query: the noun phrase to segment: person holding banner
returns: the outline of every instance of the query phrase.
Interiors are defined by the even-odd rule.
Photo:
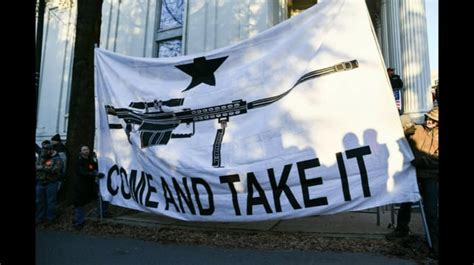
[[[438,179],[439,181],[438,158],[439,154],[438,147],[438,108],[437,106],[425,114],[425,123],[422,125],[414,125],[404,131],[407,136],[414,154],[415,158],[411,163],[416,167],[417,173],[418,183],[421,195],[423,199],[423,207],[426,215],[426,219],[430,236],[432,243],[432,253],[438,255],[439,238],[438,231]],[[409,229],[408,225],[410,221],[412,202],[402,203],[398,212],[396,229],[391,233],[385,237],[390,240],[405,237],[409,235]]]
[[[76,175],[74,180],[73,199],[74,212],[73,221],[73,226],[78,230],[82,228],[84,224],[85,220],[85,215],[83,207],[85,205],[93,199],[95,198],[95,178],[99,176],[97,160],[95,160],[93,156],[90,155],[90,148],[86,145],[81,145],[80,149],[79,158],[76,167]]]

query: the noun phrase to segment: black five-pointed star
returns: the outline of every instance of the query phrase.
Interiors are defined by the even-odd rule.
[[[202,83],[209,84],[207,85],[215,86],[216,83],[214,73],[221,64],[226,60],[228,56],[208,60],[204,57],[199,57],[194,59],[193,63],[174,66],[176,67],[192,77],[191,83],[189,84],[187,88],[182,91],[182,93]]]

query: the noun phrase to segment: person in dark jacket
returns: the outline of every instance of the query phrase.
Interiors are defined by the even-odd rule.
[[[80,150],[79,156],[76,167],[73,192],[73,203],[74,209],[73,224],[76,229],[80,229],[83,227],[85,220],[85,215],[83,207],[85,205],[96,197],[95,188],[95,178],[99,176],[97,161],[91,156],[89,147],[86,145],[81,145]]]
[[[429,233],[432,243],[432,252],[437,255],[439,246],[438,221],[438,181],[439,177],[438,162],[439,153],[438,146],[438,107],[435,107],[425,115],[425,124],[421,125],[415,125],[405,130],[407,136],[412,150],[416,159],[410,162],[416,167],[417,177],[421,195],[423,199],[423,207],[426,217]],[[398,212],[396,230],[387,235],[387,239],[403,238],[409,235],[409,224],[411,217],[411,213],[412,203],[402,203]]]
[[[390,67],[388,69],[387,67],[387,72],[391,85],[392,89],[395,99],[399,101],[399,105],[398,103],[397,105],[399,112],[400,116],[402,114],[401,107],[401,99],[402,101],[401,95],[401,91],[403,88],[403,82],[399,75],[396,75],[394,71],[395,71],[395,69]]]
[[[56,208],[57,206],[57,196],[58,184],[63,164],[56,151],[52,147],[51,145],[45,144],[43,146],[41,156],[38,160],[36,166],[36,218],[36,225],[45,222],[46,220],[50,223],[55,223],[57,216]]]
[[[394,73],[395,69],[390,67],[388,68],[387,69],[387,73],[389,77],[392,89],[393,90],[401,90],[403,87],[403,82],[400,77],[401,76],[397,75]]]
[[[62,142],[61,138],[59,134],[55,134],[51,139],[51,144],[52,144],[54,149],[59,153],[67,153],[66,148],[66,147]]]
[[[64,179],[65,177],[67,166],[67,150],[66,146],[62,143],[61,138],[59,134],[55,134],[51,139],[51,143],[53,147],[53,148],[58,154],[62,160],[63,162],[63,169],[61,173],[61,179]],[[61,182],[60,185],[61,187]]]

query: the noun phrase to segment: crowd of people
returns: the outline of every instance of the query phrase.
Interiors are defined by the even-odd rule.
[[[36,145],[37,160],[36,161],[36,224],[40,224],[44,223],[53,224],[57,221],[58,217],[57,208],[58,208],[57,201],[58,193],[65,179],[67,162],[67,150],[65,146],[62,142],[59,134],[56,134],[49,140],[42,141],[41,146]],[[108,203],[102,200],[98,191],[98,180],[105,175],[98,172],[97,158],[94,152],[91,153],[87,145],[80,146],[78,162],[74,167],[74,171],[72,180],[72,197],[74,210],[73,219],[73,225],[76,229],[80,229],[84,226],[85,218],[84,206],[96,198],[98,198],[101,205],[96,210],[96,216],[108,217]]]

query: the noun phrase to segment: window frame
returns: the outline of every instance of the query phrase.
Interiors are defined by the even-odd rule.
[[[185,47],[185,36],[184,38],[186,20],[187,8],[188,0],[183,0],[183,14],[182,16],[183,20],[182,25],[162,30],[160,30],[161,16],[162,9],[164,0],[158,0],[156,6],[155,32],[154,37],[153,49],[153,53],[152,53],[154,57],[159,57],[159,52],[160,42],[170,40],[177,39],[181,40],[181,48],[180,55],[184,55]]]

